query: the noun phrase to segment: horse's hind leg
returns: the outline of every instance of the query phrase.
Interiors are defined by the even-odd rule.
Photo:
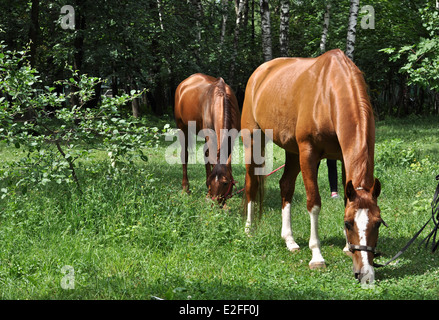
[[[206,185],[209,189],[209,186],[207,182],[210,175],[211,175],[212,170],[212,166],[213,160],[212,162],[212,157],[209,152],[210,146],[209,147],[210,142],[209,141],[209,137],[206,137],[205,140],[205,146],[207,146],[207,148],[205,152],[205,158],[206,164],[205,162],[206,176]]]
[[[300,152],[300,165],[307,195],[307,207],[310,218],[311,229],[310,234],[309,247],[312,252],[312,259],[308,265],[312,269],[325,267],[325,261],[321,253],[319,236],[318,233],[318,217],[321,207],[321,200],[318,189],[317,176],[317,167],[319,160],[316,154],[313,150],[313,146],[305,142],[299,146]]]
[[[246,214],[246,219],[245,232],[250,235],[252,227],[254,221],[254,217],[255,205],[260,182],[260,178],[254,174],[254,170],[255,166],[252,164],[246,164],[245,188],[245,192]]]
[[[265,146],[261,138],[261,142],[254,142],[253,135],[249,130],[245,129],[241,131],[245,152],[246,173],[245,180],[245,203],[246,221],[245,232],[250,235],[254,219],[255,203],[259,202],[259,212],[261,215],[262,208],[264,181],[264,175],[257,175],[261,173],[256,171],[256,169],[260,169],[264,164],[256,164],[254,157],[254,143],[262,143],[258,148],[261,154],[261,157],[264,157],[264,148]]]
[[[281,192],[282,204],[282,226],[281,237],[285,240],[287,248],[291,251],[295,251],[299,250],[299,245],[294,241],[291,225],[291,200],[294,193],[295,188],[295,184],[297,176],[300,171],[299,155],[286,152],[286,159],[284,172],[279,182]]]
[[[188,154],[188,132],[187,127],[185,131],[184,128],[181,132],[183,133],[183,138],[180,134],[181,148],[181,158],[183,173],[182,183],[182,187],[184,192],[190,193],[189,187],[189,183],[187,174]]]

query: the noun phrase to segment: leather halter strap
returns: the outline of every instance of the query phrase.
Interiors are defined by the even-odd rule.
[[[348,243],[348,248],[350,252],[354,253],[354,251],[364,251],[373,252],[371,253],[376,254],[376,249],[375,247],[360,245],[355,245]]]

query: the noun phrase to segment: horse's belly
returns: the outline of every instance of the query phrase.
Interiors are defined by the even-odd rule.
[[[299,153],[299,150],[296,138],[294,134],[294,132],[291,127],[289,130],[285,129],[273,130],[273,142],[277,145],[284,149],[288,152],[293,153]],[[285,127],[283,128],[287,128],[289,127]]]

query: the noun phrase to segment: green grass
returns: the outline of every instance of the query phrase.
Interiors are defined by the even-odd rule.
[[[300,175],[298,180],[292,208],[293,235],[302,250],[290,254],[281,238],[280,195],[278,183],[282,170],[267,178],[264,214],[252,238],[244,234],[244,221],[241,216],[241,196],[232,198],[223,211],[205,199],[204,165],[189,165],[189,172],[192,194],[181,194],[181,166],[166,164],[164,152],[169,142],[163,141],[158,148],[146,151],[149,162],[140,162],[112,177],[107,175],[108,163],[100,153],[81,164],[78,172],[84,192],[83,196],[63,185],[50,184],[40,188],[29,188],[25,195],[18,192],[0,200],[0,299],[149,299],[153,296],[172,299],[439,299],[438,275],[439,269],[438,253],[432,254],[426,249],[417,247],[418,240],[395,264],[376,270],[376,284],[366,290],[353,277],[351,259],[341,252],[345,242],[343,232],[343,199],[330,200],[326,164],[320,165],[319,182],[322,199],[322,210],[320,216],[320,237],[327,268],[323,270],[311,270],[307,267],[312,254],[308,248],[309,230],[309,217],[306,211],[306,196]],[[401,120],[390,120],[377,123],[376,176],[381,180],[383,190],[379,200],[383,218],[390,227],[381,229],[378,247],[385,254],[378,261],[384,262],[395,254],[429,218],[428,206],[436,186],[435,175],[439,173],[439,127],[437,118]],[[62,289],[61,282],[66,275],[61,271],[64,266],[73,266],[75,289]],[[0,156],[3,162],[19,156],[14,148],[2,146]],[[243,186],[245,170],[243,165],[234,165],[234,178]],[[283,151],[274,146],[274,169],[284,162]]]

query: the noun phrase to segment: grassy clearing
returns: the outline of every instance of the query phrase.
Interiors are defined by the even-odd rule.
[[[78,167],[78,172],[84,191],[82,196],[69,187],[49,184],[41,188],[28,188],[26,193],[17,192],[0,200],[0,299],[149,299],[153,296],[169,299],[439,299],[438,279],[439,257],[414,245],[394,264],[376,271],[377,282],[373,288],[363,289],[352,276],[352,260],[343,254],[343,199],[330,200],[326,164],[320,165],[319,182],[323,202],[320,218],[320,234],[323,254],[327,262],[326,270],[309,270],[308,263],[312,255],[308,248],[309,218],[306,212],[306,197],[302,180],[298,179],[292,207],[293,233],[302,250],[293,254],[287,250],[281,238],[280,199],[278,183],[282,171],[267,178],[265,213],[252,237],[245,236],[241,209],[241,197],[232,198],[223,211],[205,199],[204,166],[189,165],[189,177],[192,191],[191,195],[181,194],[181,166],[167,164],[163,153],[170,142],[163,142],[155,149],[147,150],[148,162],[139,161],[135,167],[128,167],[115,175],[108,175],[108,163],[99,152]],[[383,189],[379,202],[384,219],[390,227],[381,229],[379,248],[384,254],[379,261],[384,262],[396,253],[428,219],[430,213],[428,209],[436,184],[434,178],[439,172],[439,127],[437,118],[413,119],[402,121],[390,120],[377,123],[376,176],[380,179]],[[74,289],[66,290],[61,285],[66,276],[62,271],[67,264],[74,269]],[[20,156],[15,149],[2,145],[0,156],[3,162]],[[245,169],[243,165],[235,165],[234,178],[243,186]],[[274,169],[284,162],[283,150],[274,147]]]

